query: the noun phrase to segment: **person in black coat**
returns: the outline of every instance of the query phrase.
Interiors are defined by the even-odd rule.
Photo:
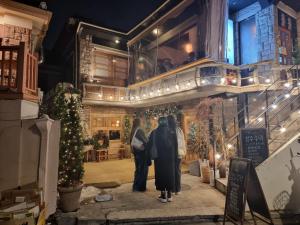
[[[158,128],[151,133],[149,143],[149,149],[151,149],[152,145],[156,145],[157,152],[157,156],[154,160],[155,172],[155,184],[157,190],[161,191],[161,195],[159,196],[159,200],[164,203],[169,202],[167,201],[172,201],[172,192],[175,192],[175,161],[177,157],[177,141],[176,134],[168,128],[168,123],[166,117],[161,117],[158,122],[159,122]]]
[[[130,143],[132,142],[133,136],[134,136],[143,143],[143,149],[138,149],[132,146],[131,147],[135,162],[135,169],[133,187],[133,191],[136,192],[142,192],[146,191],[146,187],[148,174],[148,168],[151,164],[151,160],[149,159],[149,155],[146,146],[148,140],[144,132],[141,128],[141,123],[140,119],[136,118],[137,119],[134,119],[130,137]]]

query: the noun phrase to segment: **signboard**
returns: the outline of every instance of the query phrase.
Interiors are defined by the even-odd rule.
[[[242,153],[241,157],[244,158],[251,159],[254,166],[255,167],[257,166],[261,163],[266,159],[267,159],[269,155],[268,142],[267,136],[265,128],[244,128],[246,129],[241,129],[240,135],[241,145],[241,153]]]
[[[253,165],[252,164],[251,160],[242,158],[233,158],[230,162],[229,174],[228,181],[226,198],[224,216],[223,224],[225,224],[225,219],[229,220],[235,224],[243,224],[244,222],[245,209],[246,201],[248,202],[249,208],[252,216],[255,222],[255,217],[269,224],[273,224],[267,204],[260,183]]]

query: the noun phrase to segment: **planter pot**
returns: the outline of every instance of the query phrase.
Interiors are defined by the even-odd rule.
[[[226,178],[226,167],[225,163],[222,163],[219,167],[220,178]]]
[[[58,188],[60,199],[61,206],[60,207],[63,212],[72,212],[77,210],[80,208],[80,204],[79,199],[80,199],[81,191],[83,186],[82,184],[74,187],[60,187]]]
[[[189,172],[191,175],[200,177],[200,165],[199,160],[196,160],[189,163]]]
[[[210,183],[210,168],[208,162],[202,162],[200,167],[201,171],[202,182],[205,183]]]

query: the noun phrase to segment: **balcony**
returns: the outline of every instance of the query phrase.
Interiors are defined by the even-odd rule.
[[[37,58],[33,55],[25,48],[25,44],[21,41],[20,45],[14,46],[2,46],[0,40],[0,99],[21,99],[36,102],[38,101],[38,89],[37,85],[38,73],[38,65]]]
[[[241,93],[258,92],[263,90],[268,87],[272,90],[284,89],[287,84],[297,86],[297,77],[294,68],[290,70],[291,66],[284,66],[275,64],[271,61],[267,61],[254,64],[239,66],[235,66],[224,63],[220,63],[207,59],[203,59],[183,66],[176,69],[137,83],[124,87],[107,86],[93,83],[83,83],[83,99],[85,104],[94,104],[133,107],[144,107],[156,104],[163,104],[173,102],[185,101],[191,99],[211,96],[224,93],[232,94],[232,95]],[[272,85],[275,81],[277,85]]]

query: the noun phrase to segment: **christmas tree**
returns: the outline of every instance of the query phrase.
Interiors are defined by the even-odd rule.
[[[127,114],[124,118],[124,143],[126,144],[130,144],[130,133],[131,129],[130,120],[128,115]]]
[[[74,186],[80,184],[84,173],[83,166],[83,133],[81,121],[80,116],[80,111],[82,107],[80,94],[78,90],[74,88],[70,85],[66,86],[65,84],[58,84],[54,92],[51,93],[46,102],[44,107],[44,111],[53,119],[61,121],[61,135],[60,139],[59,162],[59,171],[58,178],[59,176],[58,184],[63,187]]]

